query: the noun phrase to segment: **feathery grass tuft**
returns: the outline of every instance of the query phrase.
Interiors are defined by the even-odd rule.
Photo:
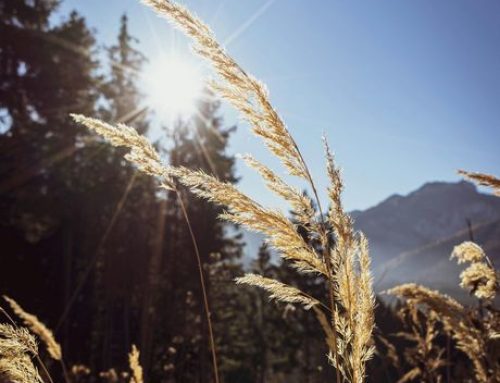
[[[142,0],[143,3],[151,7],[160,15],[164,17],[193,40],[195,52],[209,62],[220,77],[221,81],[213,81],[211,85],[212,89],[233,105],[235,109],[239,111],[252,128],[255,134],[263,139],[266,145],[276,157],[280,159],[291,174],[310,180],[310,174],[297,146],[283,121],[271,104],[268,92],[265,86],[244,70],[226,52],[219,44],[210,28],[194,15],[186,8],[172,1],[154,0]]]
[[[456,258],[458,263],[471,263],[460,275],[461,282],[460,285],[463,288],[468,290],[472,293],[479,299],[494,300],[498,288],[497,273],[488,257],[480,246],[472,242],[464,242],[454,248],[451,258]]]
[[[479,262],[484,261],[486,256],[482,248],[476,244],[470,241],[466,241],[459,245],[454,247],[453,251],[450,258],[456,258],[459,265],[460,264],[465,263],[470,262],[468,263]]]
[[[14,312],[18,317],[22,319],[25,325],[36,335],[42,340],[49,354],[54,360],[61,361],[62,355],[61,347],[55,339],[53,334],[36,316],[26,312],[16,301],[11,298],[7,296],[3,296]]]
[[[285,284],[270,278],[263,277],[256,274],[246,274],[245,276],[237,278],[236,281],[239,284],[246,284],[260,287],[270,293],[270,299],[275,299],[282,302],[295,304],[296,303],[300,304],[307,310],[321,303],[319,301],[307,295],[300,290],[294,287]]]
[[[297,214],[297,222],[293,222],[280,211],[264,207],[240,191],[232,184],[221,182],[216,178],[201,171],[163,166],[152,145],[134,130],[123,125],[113,126],[97,120],[77,115],[72,117],[107,139],[114,145],[128,147],[130,151],[126,158],[148,174],[159,178],[166,188],[173,185],[175,180],[186,186],[195,194],[226,208],[222,218],[264,234],[272,247],[299,272],[316,274],[324,280],[329,292],[330,303],[326,305],[296,288],[271,279],[252,274],[239,278],[236,282],[258,286],[268,291],[272,298],[289,303],[298,303],[306,309],[313,309],[325,334],[326,342],[330,350],[329,358],[336,369],[337,382],[344,381],[362,383],[365,377],[365,364],[374,352],[371,336],[374,325],[374,299],[367,240],[354,232],[351,218],[344,210],[341,203],[342,181],[326,141],[327,174],[330,180],[329,195],[331,207],[327,219],[323,215],[316,187],[299,149],[285,124],[271,103],[265,86],[242,69],[221,47],[208,27],[185,8],[169,0],[142,0],[194,40],[194,50],[211,64],[219,78],[211,82],[212,89],[235,107],[249,124],[254,132],[283,164],[289,175],[297,176],[307,181],[312,190],[319,214],[314,213],[313,200],[284,181],[270,169],[250,156],[245,157],[246,162],[260,174],[270,191],[286,201]],[[299,234],[298,224],[308,232],[305,236]],[[313,245],[309,239],[317,240],[321,245]]]
[[[31,358],[37,355],[37,346],[36,341],[27,329],[14,327],[8,324],[0,324],[0,381],[8,381],[16,383],[41,383],[43,382],[36,368],[33,363]]]
[[[130,383],[143,383],[143,370],[141,364],[140,366],[139,358],[140,354],[139,351],[135,345],[132,345],[132,348],[130,353],[129,354],[129,366],[132,373],[130,379]]]
[[[474,367],[476,379],[480,382],[489,382],[488,371],[486,360],[486,340],[480,329],[477,328],[472,318],[464,307],[454,299],[435,290],[432,290],[416,284],[410,283],[398,286],[389,290],[388,293],[405,299],[410,306],[420,305],[425,307],[436,315],[442,323],[446,332],[457,342],[458,349],[465,353],[472,362]]]

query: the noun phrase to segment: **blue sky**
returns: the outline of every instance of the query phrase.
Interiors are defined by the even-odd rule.
[[[321,190],[326,187],[321,141],[321,134],[326,134],[343,170],[346,185],[345,204],[348,209],[364,209],[395,193],[406,194],[429,180],[457,181],[456,168],[500,174],[500,2],[483,0],[421,0],[417,1],[383,0],[374,1],[318,0],[185,0],[184,4],[209,23],[221,42],[230,39],[227,50],[245,68],[268,85],[273,103],[284,118],[301,147]],[[164,52],[174,50],[196,63],[187,48],[188,42],[169,25],[135,0],[64,0],[57,17],[62,17],[75,8],[96,31],[99,43],[110,44],[115,41],[120,15],[125,12],[129,15],[131,33],[140,39],[139,48],[153,61]],[[226,125],[239,124],[230,149],[234,153],[251,153],[280,171],[279,167],[229,108],[223,107]],[[242,178],[240,187],[263,203],[285,208],[266,192],[258,178],[239,163],[237,172]]]

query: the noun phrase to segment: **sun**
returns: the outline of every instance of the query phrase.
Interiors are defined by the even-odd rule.
[[[173,55],[159,58],[150,62],[145,69],[143,81],[143,86],[147,104],[160,119],[164,122],[188,118],[194,114],[196,110],[196,103],[202,95],[203,87],[203,79],[198,66],[195,65],[187,59]]]

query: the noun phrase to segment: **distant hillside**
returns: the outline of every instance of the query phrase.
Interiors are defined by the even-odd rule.
[[[469,232],[467,228],[467,219],[472,223],[472,232],[476,241],[485,247],[491,258],[500,260],[500,198],[478,192],[475,186],[468,182],[463,181],[456,183],[435,182],[426,184],[417,190],[405,196],[394,195],[374,207],[361,212],[353,212],[357,229],[363,231],[370,241],[370,249],[373,259],[376,289],[381,290],[402,282],[417,282],[446,291],[455,295],[459,294],[458,284],[460,268],[454,262],[450,262],[449,257],[454,246],[469,238]]]
[[[375,288],[379,291],[404,282],[414,282],[426,285],[462,299],[467,298],[467,293],[459,287],[459,275],[464,266],[458,266],[455,261],[449,259],[453,247],[460,243],[469,239],[469,231],[464,229],[447,238],[439,240],[412,250],[402,252],[388,261],[380,264],[375,269]],[[496,265],[500,265],[500,219],[472,226],[474,240],[482,246],[488,255]]]
[[[455,183],[437,182],[427,183],[415,191],[405,196],[393,195],[372,208],[362,211],[355,211],[351,213],[355,221],[356,229],[363,231],[369,240],[377,290],[381,290],[402,282],[418,282],[453,293],[457,295],[458,274],[460,269],[455,263],[448,260],[454,246],[469,238],[469,232],[467,228],[467,219],[472,223],[472,229],[475,240],[483,246],[493,260],[500,265],[500,198],[478,192],[474,185],[465,181]],[[249,245],[248,253],[251,257],[263,239],[260,235],[253,234],[245,237]]]

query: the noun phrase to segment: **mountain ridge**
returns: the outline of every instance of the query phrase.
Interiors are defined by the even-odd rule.
[[[405,195],[393,194],[377,204],[365,210],[355,210],[351,212],[356,230],[362,231],[369,240],[375,281],[379,290],[404,282],[416,282],[425,284],[451,292],[457,293],[459,267],[448,259],[454,246],[469,238],[472,233],[478,243],[483,246],[493,260],[500,264],[500,198],[493,195],[480,192],[475,185],[467,181],[451,182],[435,181],[426,183],[417,189]],[[243,236],[247,242],[247,257],[254,258],[258,247],[264,238],[260,234],[250,233]],[[473,232],[469,232],[468,223],[470,223]]]

